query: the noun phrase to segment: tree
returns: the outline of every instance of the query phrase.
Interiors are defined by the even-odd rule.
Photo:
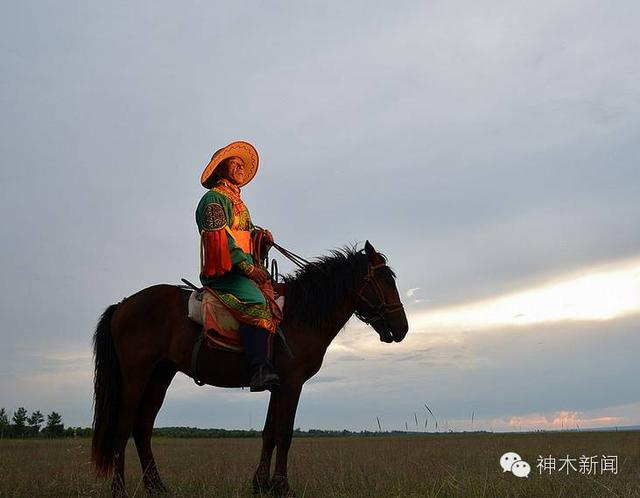
[[[64,426],[61,415],[56,412],[53,412],[47,416],[47,422],[46,426],[44,430],[48,436],[62,436],[64,433]]]
[[[44,421],[44,418],[42,414],[39,410],[35,410],[32,414],[27,420],[30,430],[31,436],[37,436]]]
[[[9,421],[8,416],[4,408],[0,409],[0,438],[4,438],[6,432],[8,432],[9,425]]]
[[[26,431],[27,411],[24,407],[19,407],[14,413],[12,419],[14,426],[16,436],[20,437],[24,436]]]

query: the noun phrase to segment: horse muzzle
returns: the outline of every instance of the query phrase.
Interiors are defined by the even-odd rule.
[[[394,342],[394,337],[391,331],[390,330],[386,330],[384,331],[379,333],[380,340],[381,342],[390,343]]]
[[[391,343],[395,342],[398,343],[402,341],[406,335],[408,330],[408,326],[404,326],[399,330],[395,330],[391,328],[388,328],[384,330],[379,332],[380,342]]]

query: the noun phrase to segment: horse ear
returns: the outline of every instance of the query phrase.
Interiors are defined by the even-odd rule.
[[[379,264],[382,259],[370,242],[367,240],[365,243],[364,249],[367,256],[371,264]]]

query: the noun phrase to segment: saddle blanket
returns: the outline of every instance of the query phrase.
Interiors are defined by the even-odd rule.
[[[191,292],[188,303],[188,317],[195,322],[203,326],[205,332],[205,336],[210,347],[235,351],[242,351],[243,349],[239,334],[239,330],[240,322],[234,317],[226,306],[221,302],[213,291],[205,287],[197,291]],[[276,297],[276,303],[282,312],[284,308],[284,295]]]

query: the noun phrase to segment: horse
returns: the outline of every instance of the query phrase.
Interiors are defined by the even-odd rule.
[[[250,386],[249,366],[245,354],[206,347],[200,349],[195,360],[196,372],[192,372],[192,353],[202,328],[186,316],[190,291],[178,286],[159,284],[144,289],[107,308],[100,318],[93,338],[94,356],[94,413],[91,457],[96,473],[103,478],[113,475],[111,487],[112,496],[126,496],[124,469],[125,447],[132,433],[142,469],[144,489],[151,495],[170,494],[159,475],[151,448],[151,439],[155,418],[164,400],[167,389],[178,371],[212,386],[234,388]],[[286,286],[284,315],[281,325],[289,350],[274,337],[273,361],[281,383],[271,392],[262,438],[262,452],[252,482],[254,493],[272,493],[278,496],[296,496],[288,481],[287,464],[297,406],[303,384],[319,371],[328,347],[353,314],[370,325],[384,343],[401,342],[408,331],[408,323],[395,282],[395,274],[387,264],[387,258],[366,241],[364,248],[344,247],[307,263],[293,273],[283,277]],[[277,449],[274,473],[270,480],[273,449]]]

